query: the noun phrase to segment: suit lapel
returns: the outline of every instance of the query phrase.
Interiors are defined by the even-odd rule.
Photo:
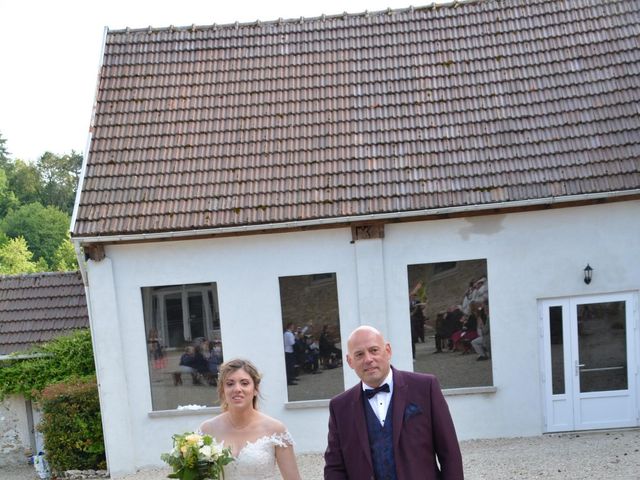
[[[369,466],[372,470],[373,466],[368,436],[362,394],[362,386],[359,382],[353,389],[353,395],[351,395],[351,417],[355,423],[355,432],[360,442],[361,447],[362,447]]]
[[[400,434],[403,426],[403,415],[406,408],[408,395],[408,389],[401,372],[398,371],[392,367],[393,371],[393,398],[392,407],[393,429],[393,439],[394,451],[398,452]]]

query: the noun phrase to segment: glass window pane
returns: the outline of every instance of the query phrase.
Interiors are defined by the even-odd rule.
[[[415,371],[436,374],[443,388],[457,388],[492,385],[492,372],[487,267],[486,259],[409,265],[408,274],[411,340]]]
[[[191,334],[191,338],[194,339],[205,338],[205,316],[203,308],[203,298],[201,292],[192,292],[188,294],[189,314],[189,318]]]
[[[588,392],[618,390],[624,390],[628,389],[626,338],[626,306],[624,301],[584,304],[577,305],[578,334],[580,373],[580,392]]]
[[[174,294],[172,295],[168,295],[158,299],[162,303],[160,307],[166,314],[166,323],[168,331],[168,341],[167,345],[171,347],[181,347],[185,344],[182,307],[181,294]]]
[[[335,273],[321,273],[309,275],[279,277],[282,316],[284,351],[288,389],[288,401],[327,399],[343,391],[344,387],[337,285]]]
[[[562,306],[553,306],[549,308],[551,364],[552,374],[552,394],[565,394],[564,362],[563,325]]]
[[[222,342],[217,305],[217,293],[215,284],[182,285],[142,288],[143,303],[152,401],[153,411],[175,409],[182,405],[189,405],[193,404],[211,406],[218,405],[216,386],[217,368],[222,362]]]

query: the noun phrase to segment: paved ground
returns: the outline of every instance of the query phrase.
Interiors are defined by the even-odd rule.
[[[461,442],[466,480],[516,480],[533,479],[556,480],[640,480],[640,429],[621,430],[572,434],[558,434],[521,438],[465,441]],[[323,463],[321,455],[300,455],[298,460],[303,480],[321,480]],[[33,467],[22,467],[1,467],[0,472],[0,480],[37,480]],[[121,480],[158,480],[166,478],[166,470],[138,472]]]

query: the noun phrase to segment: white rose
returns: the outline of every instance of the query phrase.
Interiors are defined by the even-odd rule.
[[[223,444],[214,442],[211,446],[212,450],[212,453],[216,459],[218,457],[222,454],[223,448]]]
[[[207,461],[211,460],[211,459],[213,455],[212,447],[209,445],[205,445],[201,447],[200,446],[199,452],[202,457]]]

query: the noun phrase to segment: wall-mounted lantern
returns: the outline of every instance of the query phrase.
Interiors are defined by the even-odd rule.
[[[592,279],[593,269],[588,263],[587,265],[584,269],[584,281],[586,285],[590,284]]]

